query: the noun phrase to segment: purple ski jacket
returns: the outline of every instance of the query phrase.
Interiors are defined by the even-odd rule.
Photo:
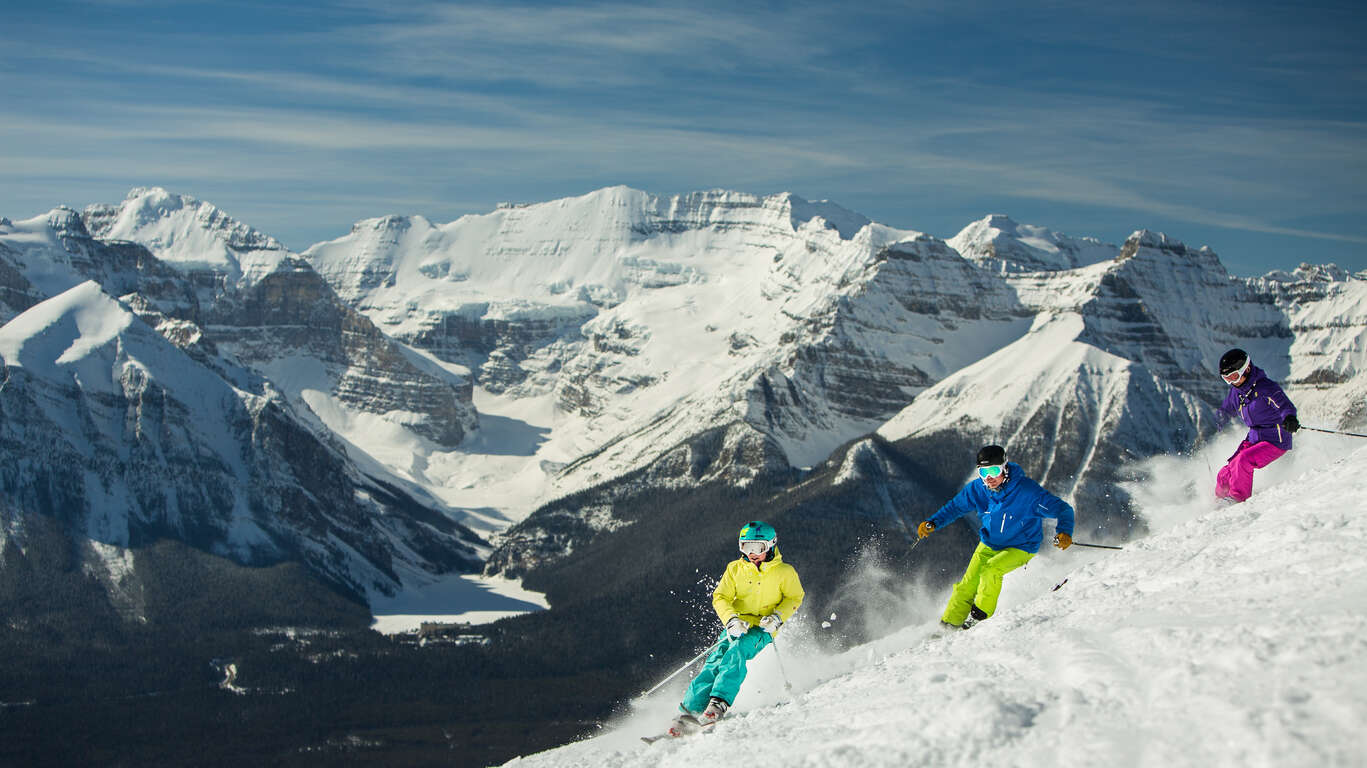
[[[1231,387],[1220,408],[1223,413],[1231,417],[1238,416],[1249,428],[1247,443],[1269,442],[1284,450],[1290,450],[1292,446],[1292,434],[1281,426],[1286,417],[1296,414],[1296,409],[1279,385],[1268,378],[1263,370],[1256,366],[1251,366],[1242,386]]]

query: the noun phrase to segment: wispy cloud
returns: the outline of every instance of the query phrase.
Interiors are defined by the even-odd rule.
[[[578,6],[539,3],[357,2],[318,4],[307,13],[250,0],[214,18],[230,28],[193,23],[199,6],[187,6],[175,37],[163,37],[171,18],[131,0],[114,14],[117,30],[29,26],[0,49],[0,178],[33,190],[45,179],[184,183],[183,191],[207,197],[204,188],[290,190],[351,184],[357,198],[411,203],[424,211],[456,211],[455,199],[485,210],[497,199],[536,199],[621,182],[670,193],[715,186],[866,202],[877,219],[894,200],[931,201],[922,213],[953,219],[1017,200],[1085,223],[1087,211],[1110,210],[1143,226],[1151,219],[1360,245],[1367,206],[1367,105],[1341,84],[1365,81],[1362,54],[1347,46],[1351,30],[1326,33],[1322,46],[1298,45],[1314,24],[1295,20],[1257,49],[1224,41],[1274,29],[1265,10],[1240,14],[1241,27],[1227,30],[1230,7],[1165,2],[1130,11],[1070,0],[1027,6],[982,0],[866,4],[862,6],[592,3]],[[289,23],[259,23],[275,14]]]

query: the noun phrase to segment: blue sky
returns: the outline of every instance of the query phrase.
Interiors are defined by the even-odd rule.
[[[1367,15],[1353,3],[1054,0],[861,3],[574,3],[307,2],[106,0],[85,2],[5,2],[0,30],[0,215],[23,219],[57,206],[120,201],[133,186],[157,185],[208,201],[296,249],[345,234],[355,220],[393,213],[420,214],[438,222],[490,210],[498,201],[543,201],[622,184],[662,195],[717,188],[833,200],[883,223],[946,237],[989,212],[1116,244],[1141,227],[1215,249],[1233,273],[1248,276],[1309,261],[1367,270]]]

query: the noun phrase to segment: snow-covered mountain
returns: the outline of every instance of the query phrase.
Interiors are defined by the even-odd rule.
[[[1093,238],[1075,238],[1037,226],[1020,224],[1003,215],[991,215],[968,226],[946,242],[966,258],[993,273],[1006,274],[1041,271],[1053,271],[1071,269],[1114,259],[1118,254],[1118,249]]]
[[[1092,526],[1124,532],[1134,521],[1116,487],[1134,458],[1186,450],[1209,436],[1223,385],[1212,372],[1219,355],[1240,345],[1303,398],[1306,413],[1326,426],[1348,426],[1355,417],[1328,402],[1352,403],[1362,368],[1346,355],[1333,383],[1305,386],[1292,372],[1293,314],[1315,319],[1298,323],[1320,335],[1305,350],[1362,348],[1362,280],[1331,270],[1250,281],[1232,277],[1209,248],[1193,249],[1163,234],[1139,230],[1120,247],[1069,237],[993,215],[973,224],[947,243],[916,232],[894,230],[788,195],[758,197],[723,191],[668,198],[616,187],[578,198],[502,209],[438,226],[419,218],[388,217],[359,223],[346,238],[315,246],[304,254],[347,300],[389,332],[473,372],[480,410],[538,428],[535,450],[491,458],[474,451],[425,456],[423,482],[446,486],[447,500],[469,506],[522,504],[514,520],[547,499],[616,480],[679,488],[717,480],[739,484],[819,463],[838,446],[876,429],[939,476],[957,476],[956,458],[984,441],[1008,441],[1035,474],[1093,510]],[[587,542],[582,536],[536,529],[550,520],[519,525],[491,563],[526,561],[528,542],[557,541],[565,553]],[[584,536],[624,526],[604,505],[610,491],[582,513]],[[477,490],[458,487],[473,467],[480,478]]]
[[[1031,317],[1006,284],[969,263],[938,239],[877,225],[828,203],[810,203],[790,194],[762,197],[725,191],[663,198],[624,188],[609,188],[578,198],[498,210],[438,227],[420,218],[389,217],[359,223],[346,238],[312,247],[304,255],[348,301],[392,335],[475,372],[481,411],[522,417],[551,431],[537,453],[540,478],[513,470],[520,488],[485,487],[506,497],[534,491],[543,498],[601,483],[648,464],[693,436],[723,428],[746,460],[692,466],[683,484],[718,476],[744,483],[765,465],[806,466],[819,462],[840,443],[873,429],[928,385],[1025,332]],[[461,456],[427,463],[444,469],[471,461]],[[448,498],[476,506],[483,497],[455,493]]]
[[[1210,249],[1194,250],[1161,234],[1140,230],[1128,239],[1115,259],[1076,268],[1034,272],[1003,270],[1023,303],[1038,313],[1035,325],[1011,345],[945,378],[878,430],[880,434],[934,467],[945,445],[958,445],[964,453],[975,443],[998,442],[1009,447],[1044,483],[1087,509],[1086,524],[1098,532],[1129,530],[1132,521],[1117,485],[1128,479],[1136,458],[1187,451],[1215,429],[1211,411],[1228,389],[1212,372],[1220,355],[1233,345],[1247,349],[1270,374],[1287,384],[1305,419],[1334,427],[1352,418],[1334,407],[1351,396],[1365,379],[1350,354],[1335,354],[1352,386],[1315,386],[1322,374],[1297,376],[1292,365],[1307,369],[1320,348],[1360,349],[1367,330],[1362,318],[1365,281],[1344,279],[1329,289],[1296,277],[1278,281],[1245,281],[1230,277]],[[1333,322],[1294,321],[1295,316],[1317,317],[1326,314],[1336,318]],[[1292,323],[1305,329],[1298,342]]]
[[[664,198],[620,187],[549,203],[509,207],[445,224],[394,216],[358,223],[348,237],[315,246],[304,254],[345,298],[387,332],[474,372],[483,411],[523,417],[548,431],[536,452],[538,472],[527,471],[530,461],[500,470],[518,479],[514,491],[487,474],[489,492],[536,501],[598,484],[651,464],[694,436],[721,429],[747,462],[689,463],[688,484],[716,476],[743,483],[760,467],[812,466],[849,439],[877,428],[925,389],[1008,345],[1048,343],[1030,329],[1057,314],[1078,315],[1077,341],[1144,367],[1139,376],[1178,389],[1131,411],[1162,418],[1171,410],[1185,414],[1170,430],[1159,423],[1138,425],[1140,433],[1164,428],[1172,439],[1137,438],[1146,450],[1190,447],[1222,392],[1213,364],[1228,346],[1243,345],[1276,377],[1290,374],[1291,312],[1327,315],[1362,313],[1360,295],[1352,289],[1308,294],[1293,275],[1271,283],[1232,278],[1209,249],[1192,249],[1159,233],[1138,231],[1121,248],[991,216],[970,225],[947,243],[915,232],[888,229],[828,203],[812,204],[790,194],[762,197],[722,191]],[[473,460],[467,455],[449,454],[427,464],[453,474],[414,478],[444,486]],[[1317,343],[1353,347],[1367,325],[1349,320]],[[1094,389],[1113,399],[1096,409],[1126,410],[1127,388],[1112,383]],[[1054,471],[1075,486],[1084,467],[1068,463]],[[456,492],[447,499],[478,506],[490,496]],[[1335,285],[1362,282],[1342,274]]]
[[[1354,469],[1367,459],[1367,450],[1344,437],[1304,445],[1266,471],[1270,482],[1247,503],[1213,510],[1198,489],[1206,483],[1206,462],[1223,454],[1157,461],[1146,468],[1151,480],[1141,506],[1153,532],[1118,551],[1049,550],[1007,578],[997,614],[968,632],[937,634],[933,628],[947,592],[910,585],[885,593],[871,571],[865,598],[904,628],[842,654],[823,653],[814,639],[839,623],[839,616],[799,615],[780,632],[776,651],[761,652],[733,708],[711,734],[645,745],[637,737],[661,732],[674,712],[686,673],[606,726],[600,736],[506,763],[517,768],[618,768],[723,764],[741,757],[784,766],[1042,766],[1359,765],[1367,747],[1367,670],[1360,662],[1367,650],[1367,601],[1359,587],[1367,574],[1367,522],[1358,505],[1343,503],[1367,493],[1367,477]],[[933,536],[921,548],[940,544]]]
[[[961,475],[960,457],[985,441],[1001,441],[1048,485],[1089,509],[1092,529],[1120,536],[1135,523],[1117,484],[1131,477],[1134,459],[1187,450],[1211,436],[1211,410],[1223,387],[1211,370],[1225,348],[1242,345],[1298,399],[1305,424],[1353,428],[1364,421],[1367,280],[1329,266],[1245,280],[1229,276],[1215,254],[1142,229],[1118,247],[990,215],[947,241],[881,225],[831,203],[720,191],[667,197],[616,187],[549,203],[513,205],[439,225],[418,217],[388,216],[357,223],[349,234],[296,255],[206,203],[155,188],[134,190],[124,202],[0,224],[0,310],[5,320],[90,279],[179,348],[241,391],[277,399],[296,418],[343,449],[356,470],[418,498],[444,518],[507,537],[505,547],[554,540],[564,556],[586,540],[537,532],[538,520],[507,531],[548,499],[623,482],[679,490],[715,482],[737,486],[795,476],[875,430],[940,485]],[[609,505],[579,512],[582,535],[593,536],[623,527]]]
[[[248,564],[294,559],[307,563],[326,580],[357,594],[391,594],[408,583],[477,567],[488,545],[421,489],[408,484],[378,463],[358,460],[317,415],[388,418],[448,442],[458,442],[473,419],[468,382],[380,333],[369,322],[343,305],[306,263],[195,202],[153,190],[136,190],[124,207],[146,209],[149,198],[161,201],[161,214],[197,217],[227,232],[220,256],[248,255],[237,261],[183,259],[165,263],[136,242],[95,238],[75,211],[63,208],[27,221],[0,223],[0,269],[6,280],[4,346],[5,385],[0,390],[0,436],[8,455],[29,457],[5,468],[4,489],[21,511],[55,516],[98,543],[126,546],[169,536]],[[174,253],[188,238],[198,250],[202,233],[145,215],[140,220]],[[108,229],[131,218],[101,207],[93,217]]]
[[[339,434],[355,436],[381,429],[409,432],[443,447],[456,445],[478,427],[466,372],[413,353],[376,330],[370,322],[344,305],[311,267],[269,237],[233,220],[210,204],[155,188],[133,190],[119,206],[89,206],[82,219],[99,242],[137,242],[195,286],[197,303],[190,317],[222,351],[268,376],[275,386]]]
[[[0,400],[0,444],[7,456],[24,458],[6,463],[2,482],[12,507],[64,521],[74,533],[103,544],[130,547],[170,536],[249,565],[301,559],[329,581],[361,593],[395,591],[414,571],[467,568],[478,559],[478,538],[391,488],[358,472],[338,446],[297,421],[278,399],[237,389],[218,372],[193,360],[90,280],[35,305],[0,328],[0,355],[6,375]],[[13,533],[22,548],[24,525]]]

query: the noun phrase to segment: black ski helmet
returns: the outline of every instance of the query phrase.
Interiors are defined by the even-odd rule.
[[[987,445],[980,449],[977,455],[976,464],[978,467],[1002,465],[1006,462],[1004,450],[1000,445]]]
[[[1248,353],[1241,349],[1237,348],[1231,348],[1220,358],[1219,365],[1219,373],[1223,376],[1239,371],[1249,360]]]

